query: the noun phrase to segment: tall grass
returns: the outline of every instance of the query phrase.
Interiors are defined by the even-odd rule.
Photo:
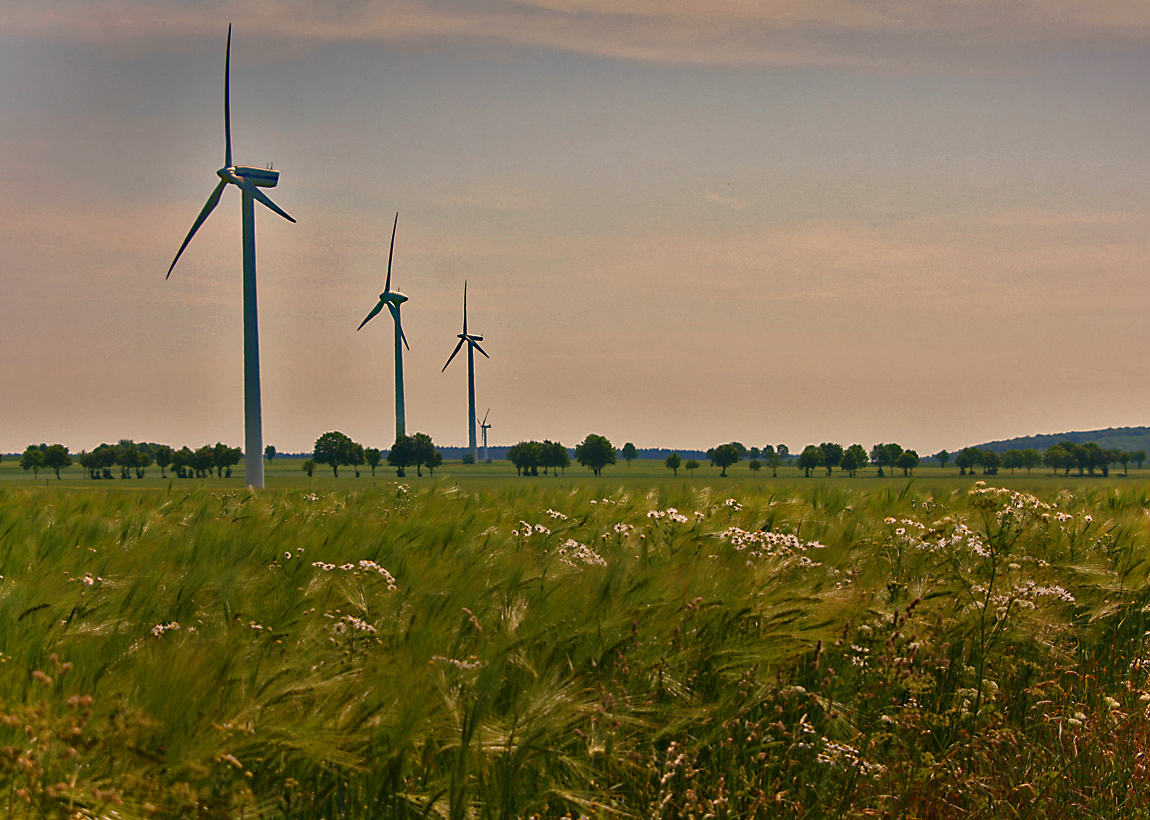
[[[413,492],[402,484],[323,494],[300,490],[91,492],[0,488],[0,789],[9,817],[513,818],[539,817],[1048,817],[1081,813],[1145,817],[1148,599],[1150,491],[1141,486],[1042,498],[979,486],[972,491],[763,486],[730,499],[683,483],[640,492],[604,484],[548,489],[540,483],[476,492],[440,487]]]

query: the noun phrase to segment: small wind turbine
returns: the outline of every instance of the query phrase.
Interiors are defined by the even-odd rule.
[[[486,423],[491,408],[489,408],[483,420],[480,424],[482,431],[484,455],[484,462],[488,462],[490,461],[488,453],[487,430],[491,428],[492,425]]]
[[[402,347],[406,346],[410,349],[401,326],[400,305],[409,299],[404,294],[391,290],[391,273],[395,236],[398,218],[398,212],[394,224],[384,293],[380,293],[379,302],[362,322],[357,331],[380,312],[386,304],[394,320],[395,366],[395,396],[396,440],[405,435],[405,424]]]
[[[473,463],[477,461],[476,424],[474,377],[474,365],[473,350],[479,350],[485,357],[490,358],[478,343],[484,337],[467,333],[467,285],[465,281],[463,320],[463,328],[462,333],[457,335],[460,340],[441,372],[445,371],[447,367],[466,342],[468,346],[468,361],[469,415],[469,448]]]
[[[230,115],[230,50],[231,28],[229,24],[225,64],[224,101],[225,166],[216,172],[220,179],[177,253],[168,271],[167,278],[194,235],[218,204],[224,188],[231,183],[242,191],[242,219],[244,327],[245,484],[250,487],[261,489],[264,485],[261,402],[255,259],[254,206],[255,199],[292,223],[296,221],[260,191],[259,187],[276,187],[279,172],[269,169],[234,165],[232,159]]]

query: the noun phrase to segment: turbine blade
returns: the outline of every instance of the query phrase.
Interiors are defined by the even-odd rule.
[[[232,174],[232,178],[238,186],[244,191],[250,194],[257,200],[292,223],[296,223],[296,220],[280,208],[269,198],[264,194],[255,186],[242,177]]]
[[[466,335],[467,333],[467,283],[465,279],[465,287],[463,307],[463,334]]]
[[[172,271],[176,263],[191,240],[194,235],[219,202],[223,189],[227,183],[221,180],[209,197],[206,204],[197,218],[176,255],[165,278],[169,278]]]
[[[470,339],[468,341],[472,346],[486,357],[490,359],[490,357],[482,348],[478,343]]]
[[[487,412],[486,412],[482,422],[481,421],[481,426],[485,426],[486,425],[486,421],[490,411],[490,408],[488,408]]]
[[[231,24],[229,24],[227,42],[225,66],[224,103],[225,133],[225,168],[229,168],[233,167],[232,161],[230,115],[230,54]]]
[[[454,358],[461,348],[465,339],[460,339],[460,340],[453,352],[449,358],[441,371],[442,372],[446,370],[446,368]]]
[[[363,327],[369,321],[377,315],[382,309],[385,302],[382,299],[372,310],[357,329],[357,331]]]
[[[385,288],[385,293],[391,292],[390,283],[391,279],[392,261],[398,217],[398,211],[393,226],[393,234],[390,247],[386,281]]]

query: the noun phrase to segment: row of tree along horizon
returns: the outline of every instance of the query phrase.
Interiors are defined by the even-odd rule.
[[[703,451],[682,451],[687,456],[702,455],[725,476],[728,468],[747,458],[752,473],[768,467],[776,477],[780,466],[794,465],[809,477],[814,470],[825,469],[828,477],[836,467],[852,477],[869,464],[876,466],[878,476],[899,470],[907,477],[921,464],[918,454],[895,443],[876,443],[869,452],[857,443],[847,447],[831,442],[806,446],[797,456],[785,444],[746,448],[741,442],[733,442]],[[120,478],[142,478],[153,463],[166,479],[169,468],[178,478],[228,477],[243,457],[242,450],[220,443],[193,449],[123,439],[117,444],[103,444],[89,452],[83,451],[75,458],[91,479],[112,479],[116,467]],[[960,474],[996,475],[1000,469],[1028,470],[1044,465],[1056,472],[1109,476],[1109,469],[1120,464],[1126,473],[1131,462],[1140,469],[1146,459],[1146,450],[1129,451],[1064,441],[1041,452],[1034,448],[998,451],[968,447],[953,455],[944,449],[929,457],[944,468],[953,461]],[[423,466],[431,473],[444,462],[443,454],[423,432],[402,437],[388,450],[365,447],[339,431],[320,435],[313,449],[301,466],[311,477],[317,465],[331,467],[336,478],[340,466],[352,467],[359,478],[361,465],[369,467],[373,476],[383,460],[401,476],[412,466],[421,477]],[[638,450],[630,441],[617,450],[606,437],[591,433],[573,449],[553,441],[523,441],[500,450],[521,475],[566,471],[572,457],[598,475],[619,456],[629,464],[653,451]],[[64,444],[29,445],[20,458],[20,466],[26,471],[53,470],[59,479],[61,471],[75,462]],[[702,465],[698,459],[682,457],[678,451],[665,451],[664,465],[676,475],[680,467],[692,473]],[[272,445],[265,447],[264,457],[270,461],[280,455]],[[465,448],[443,448],[461,450],[461,462],[470,463],[470,454]]]

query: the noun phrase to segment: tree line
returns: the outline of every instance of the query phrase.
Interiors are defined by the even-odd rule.
[[[25,472],[32,471],[36,479],[40,469],[53,470],[58,480],[62,471],[77,461],[93,480],[114,478],[114,470],[118,469],[120,479],[144,478],[147,468],[154,464],[161,469],[161,477],[166,478],[168,468],[179,478],[229,477],[232,469],[243,457],[242,450],[220,443],[204,446],[194,450],[186,446],[176,449],[168,445],[123,439],[116,444],[102,444],[90,451],[82,451],[74,459],[67,447],[61,444],[29,445],[21,456],[20,465]]]
[[[313,475],[316,464],[330,466],[337,479],[339,466],[349,466],[353,468],[356,477],[360,477],[359,466],[369,465],[373,477],[385,454],[377,448],[366,448],[341,432],[333,431],[321,435],[315,442],[312,457],[303,463],[302,468],[309,476]],[[397,477],[404,477],[406,469],[414,466],[421,477],[421,467],[427,467],[431,475],[443,462],[443,456],[435,447],[430,436],[423,433],[415,433],[410,436],[399,436],[386,453],[386,463],[397,470]]]
[[[981,468],[984,475],[995,475],[1000,468],[1013,470],[1026,468],[1028,474],[1034,466],[1047,465],[1057,474],[1060,469],[1068,476],[1071,469],[1077,469],[1079,475],[1095,475],[1097,470],[1104,477],[1108,476],[1111,466],[1121,464],[1124,474],[1128,474],[1128,465],[1132,462],[1141,468],[1146,459],[1146,451],[1141,449],[1129,452],[1114,448],[1103,448],[1093,441],[1082,444],[1064,440],[1041,453],[1036,448],[1010,449],[1001,454],[993,450],[980,450],[974,447],[964,448],[954,456],[954,464],[960,468],[960,474],[974,473],[977,468]],[[944,468],[951,456],[945,449],[934,456]]]

